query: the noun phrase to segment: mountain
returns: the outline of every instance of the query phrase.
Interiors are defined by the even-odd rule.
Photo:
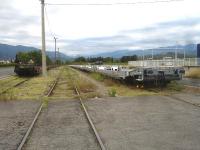
[[[0,44],[0,60],[5,59],[14,59],[16,54],[17,53],[21,51],[22,52],[26,52],[34,50],[39,50],[38,48],[26,46],[19,45],[15,46],[10,45],[6,44]],[[72,60],[72,58],[62,53],[60,53],[60,58],[63,60]],[[46,52],[49,57],[53,60],[55,55],[56,54],[52,51],[48,51]]]
[[[153,49],[153,54],[156,55],[165,54],[163,55],[167,54],[166,55],[171,52],[172,53],[174,53],[177,48],[177,50],[178,53],[184,53],[184,49],[185,50],[185,54],[189,56],[194,56],[192,57],[196,56],[197,51],[196,48],[196,44],[190,44],[186,45],[183,45],[185,46],[179,45],[175,46],[161,47]],[[152,49],[146,49],[146,51],[145,49],[143,53],[143,50],[117,50],[117,51],[101,53],[91,56],[89,57],[108,57],[119,58],[123,56],[128,56],[135,55],[142,56],[144,52],[145,57],[147,55],[152,55]]]

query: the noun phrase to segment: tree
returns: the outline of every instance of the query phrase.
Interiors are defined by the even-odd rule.
[[[125,56],[121,57],[120,61],[122,62],[135,61],[138,59],[137,56],[138,55],[133,55],[131,56]]]
[[[30,61],[31,59],[35,65],[42,65],[42,55],[41,51],[31,51],[29,52],[18,52],[16,55],[15,63],[28,64]],[[52,63],[51,59],[47,56],[46,55],[47,65],[51,65]]]

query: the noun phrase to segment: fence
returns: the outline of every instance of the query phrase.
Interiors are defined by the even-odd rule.
[[[147,60],[141,61],[143,60],[139,61],[130,61],[127,63],[131,66],[140,67],[176,67],[193,66],[200,66],[200,58],[186,58],[184,59],[171,59],[155,60]]]

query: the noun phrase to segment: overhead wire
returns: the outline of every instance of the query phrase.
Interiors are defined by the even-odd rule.
[[[46,7],[44,7],[45,14],[47,22],[49,29],[50,34],[54,39],[55,35],[52,30],[49,19],[47,12]]]
[[[176,2],[185,1],[183,0],[155,0],[153,1],[142,1],[138,2],[140,1],[136,2],[124,2],[108,3],[44,3],[47,5],[56,5],[60,6],[58,5],[63,6],[61,5],[65,6],[63,5],[68,6],[66,5],[71,6],[106,6],[121,5],[129,5],[144,4],[148,4],[161,3],[165,3]]]

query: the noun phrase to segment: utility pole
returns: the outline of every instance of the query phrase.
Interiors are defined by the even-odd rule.
[[[177,60],[177,56],[178,44],[177,46],[178,42],[176,42],[175,55],[175,60]]]
[[[45,24],[44,11],[44,7],[45,3],[44,5],[44,0],[41,0],[41,19],[42,33],[42,73],[45,78],[47,75],[46,59],[46,51],[45,36]]]
[[[56,47],[56,43],[58,38],[54,37],[55,43],[55,65],[56,63],[56,52],[57,48]]]
[[[60,58],[59,47],[58,50],[58,59],[59,61],[57,62],[60,62]]]

